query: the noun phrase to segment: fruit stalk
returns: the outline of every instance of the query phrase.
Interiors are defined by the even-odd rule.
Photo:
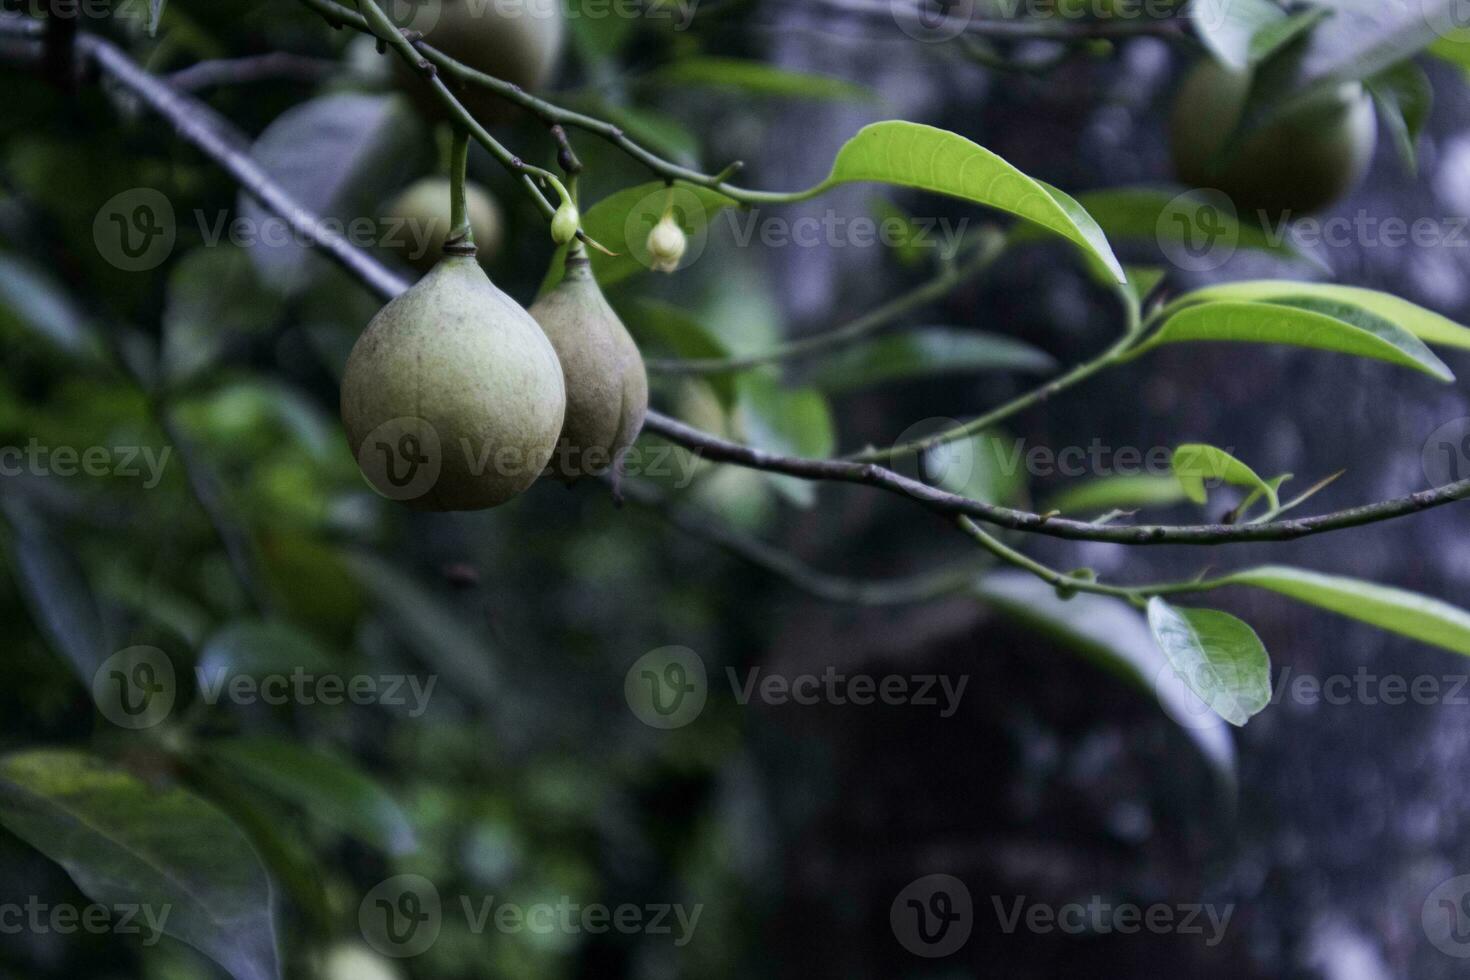
[[[469,141],[469,132],[464,126],[455,125],[450,160],[450,230],[444,245],[444,253],[472,257],[476,255],[476,248],[466,202],[466,178]]]

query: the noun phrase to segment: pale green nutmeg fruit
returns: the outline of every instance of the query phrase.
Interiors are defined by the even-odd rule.
[[[426,42],[464,65],[532,92],[542,88],[551,78],[563,47],[565,26],[561,3],[553,0],[444,0],[422,6],[423,16],[401,26],[422,30]],[[514,118],[518,107],[485,87],[441,72],[440,76],[469,111],[481,123],[500,123]],[[446,116],[446,109],[422,76],[395,52],[389,52],[399,83],[421,109],[437,119]]]
[[[450,232],[451,187],[446,177],[426,177],[409,186],[388,205],[383,214],[388,244],[421,272],[430,269],[444,256],[443,245]],[[491,194],[478,184],[467,182],[465,188],[467,214],[480,262],[487,265],[493,262],[503,246],[505,221],[500,207]]]
[[[440,511],[485,509],[503,503],[529,487],[546,468],[561,432],[567,403],[561,365],[551,343],[525,309],[494,285],[472,257],[449,255],[415,285],[384,307],[371,322],[350,353],[341,388],[341,413],[350,446],[367,480],[382,494],[418,509]]]
[[[549,471],[568,481],[604,471],[611,466],[620,452],[632,444],[641,430],[648,408],[648,385],[644,362],[634,340],[604,297],[591,272],[586,255],[577,250],[567,259],[564,280],[530,307],[530,313],[542,327],[561,361],[567,395],[566,420]]]

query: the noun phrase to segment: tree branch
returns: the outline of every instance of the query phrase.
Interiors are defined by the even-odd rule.
[[[808,459],[775,454],[718,438],[656,412],[649,412],[646,429],[712,459],[814,481],[828,481],[871,486],[912,499],[934,511],[948,515],[972,517],[1000,527],[1066,539],[1109,542],[1132,545],[1182,544],[1205,545],[1263,541],[1285,541],[1402,517],[1470,497],[1470,480],[1463,480],[1428,491],[1313,517],[1245,525],[1099,525],[991,505],[932,487],[874,463],[835,459]],[[243,139],[211,110],[142,70],[112,43],[84,32],[76,40],[78,57],[94,62],[108,77],[137,96],[174,126],[179,135],[221,166],[266,208],[289,222],[297,232],[323,249],[353,276],[386,300],[404,291],[409,284],[332,231],[263,172],[243,149]],[[0,35],[34,37],[36,29],[26,18],[0,17]]]

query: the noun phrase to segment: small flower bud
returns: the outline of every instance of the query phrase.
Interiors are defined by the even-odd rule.
[[[569,202],[562,204],[553,217],[551,224],[551,235],[554,242],[558,245],[566,245],[576,237],[580,222],[580,215],[577,208]]]
[[[649,233],[646,246],[655,271],[671,273],[677,270],[686,250],[687,240],[684,232],[670,214],[663,217]]]

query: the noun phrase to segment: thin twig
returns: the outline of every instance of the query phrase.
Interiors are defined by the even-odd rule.
[[[333,60],[309,57],[286,52],[273,52],[265,54],[235,58],[206,60],[168,75],[165,80],[178,91],[195,92],[216,87],[278,81],[316,84],[329,78],[341,71],[341,65]]]

